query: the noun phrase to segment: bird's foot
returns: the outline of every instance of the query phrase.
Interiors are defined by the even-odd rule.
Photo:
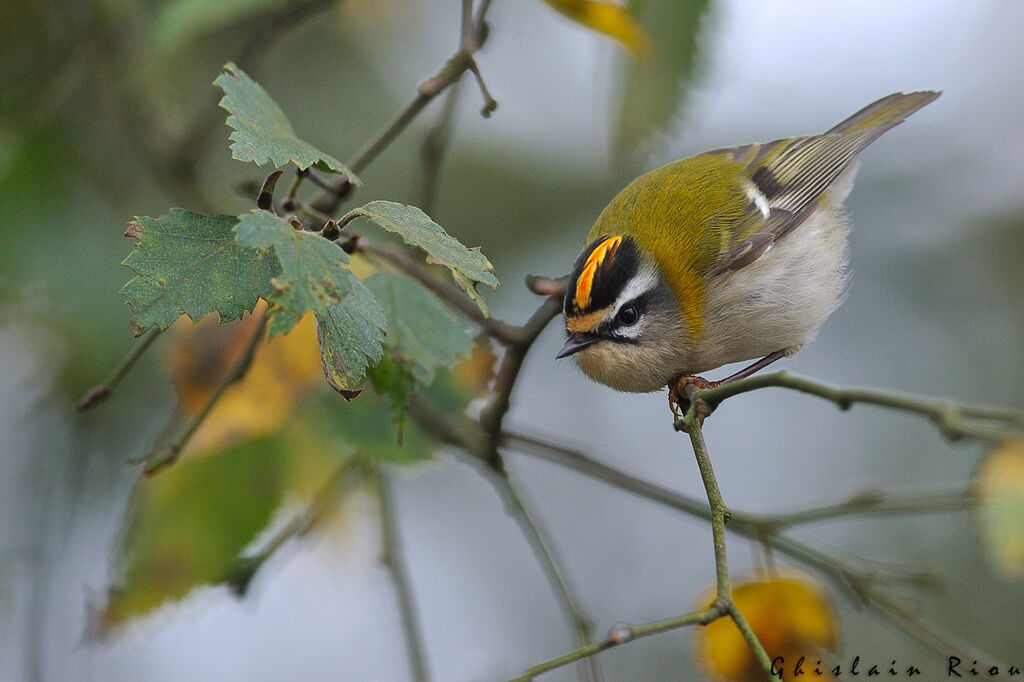
[[[687,386],[692,385],[701,390],[714,388],[721,385],[725,381],[712,381],[696,375],[683,375],[669,387],[668,396],[669,404],[678,426],[681,424],[681,419],[690,410],[690,401],[685,394]],[[698,407],[697,419],[699,424],[703,426],[704,419],[711,414],[715,407],[703,402]],[[682,426],[680,430],[687,431]]]

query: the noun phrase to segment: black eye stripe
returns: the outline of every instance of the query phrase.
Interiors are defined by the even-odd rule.
[[[622,305],[614,317],[610,320],[602,324],[594,330],[595,334],[615,340],[631,343],[637,343],[637,339],[617,333],[620,329],[632,327],[641,319],[647,310],[650,294],[646,293]],[[636,321],[631,324],[624,324],[620,318],[621,313],[628,308],[632,308],[636,310]]]

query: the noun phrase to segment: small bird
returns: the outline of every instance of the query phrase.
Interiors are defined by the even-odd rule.
[[[891,94],[867,106],[824,133],[714,150],[674,162],[644,174],[625,187],[600,214],[573,266],[563,304],[568,338],[556,357],[574,356],[581,369],[593,379],[620,391],[649,392],[676,385],[683,378],[713,384],[694,375],[731,363],[761,358],[723,381],[749,376],[777,359],[791,355],[810,339],[842,300],[846,283],[848,221],[841,206],[852,188],[860,151],[942,93],[933,91]]]

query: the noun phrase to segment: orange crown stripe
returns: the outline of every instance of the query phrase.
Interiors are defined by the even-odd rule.
[[[577,281],[575,297],[575,303],[581,310],[589,307],[593,282],[597,272],[606,259],[613,260],[615,252],[622,240],[618,235],[606,239],[595,247],[589,255]]]

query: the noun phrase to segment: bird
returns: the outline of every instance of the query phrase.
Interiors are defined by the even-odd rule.
[[[567,338],[556,358],[572,356],[587,377],[622,392],[651,392],[692,380],[701,388],[747,377],[779,359],[792,355],[810,340],[843,299],[847,284],[847,247],[850,222],[843,208],[859,166],[858,155],[880,136],[941,95],[939,90],[892,94],[873,102],[823,133],[711,150],[649,171],[628,184],[599,214],[572,268],[562,304]],[[719,383],[696,376],[729,363],[757,360]]]

